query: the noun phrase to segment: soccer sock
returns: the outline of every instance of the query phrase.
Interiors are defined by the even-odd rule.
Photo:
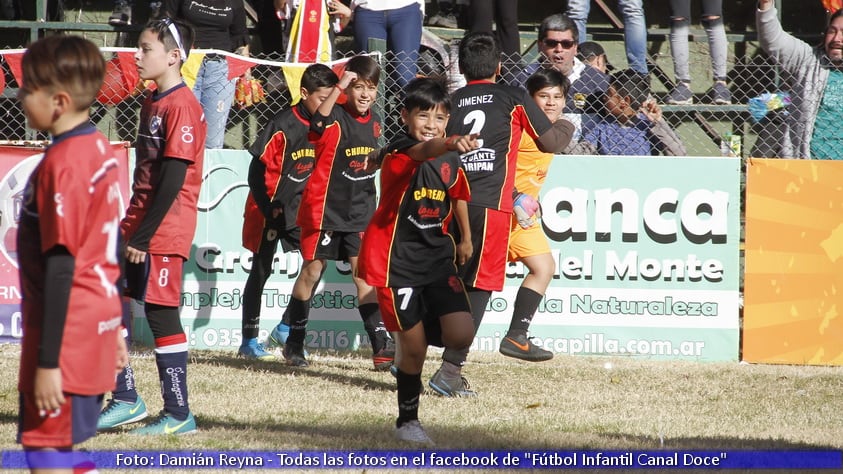
[[[378,304],[376,303],[368,303],[357,306],[366,331],[370,339],[372,347],[373,354],[377,354],[386,344],[388,334],[382,320]]]
[[[296,345],[303,345],[305,340],[306,333],[306,329],[309,318],[310,300],[302,300],[292,297],[282,317],[282,321],[287,321],[290,327],[290,331],[287,342]]]
[[[135,386],[133,371],[130,365],[127,365],[118,375],[116,379],[116,386],[112,393],[113,398],[117,400],[132,403],[134,404],[137,400],[138,396]]]
[[[189,412],[187,378],[187,364],[188,354],[186,350],[172,353],[161,353],[157,347],[155,353],[164,404],[164,410],[175,418],[181,421],[187,419]]]
[[[472,288],[468,288],[467,291],[471,307],[471,312],[474,323],[474,334],[476,334],[485,313],[486,307],[491,296],[491,291]],[[447,348],[443,352],[443,360],[460,368],[466,361],[469,351],[469,346],[460,350]]]
[[[513,313],[509,329],[507,333],[508,336],[515,336],[526,335],[534,315],[538,307],[543,296],[531,289],[521,286],[518,291],[514,304]]]
[[[408,374],[398,369],[396,373],[397,385],[397,394],[399,413],[396,423],[396,427],[399,427],[406,422],[418,419],[419,395],[422,385],[421,378],[421,374]]]

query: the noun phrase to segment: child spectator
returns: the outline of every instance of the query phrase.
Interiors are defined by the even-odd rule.
[[[693,94],[690,88],[691,80],[689,65],[689,33],[691,0],[670,0],[672,14],[671,21],[670,42],[675,76],[677,83],[669,95],[667,102],[671,104],[693,104]],[[702,20],[708,39],[714,82],[711,92],[713,102],[720,105],[731,104],[731,94],[726,83],[726,77],[727,42],[722,15],[722,0],[701,0]]]
[[[421,375],[428,343],[460,350],[469,346],[473,338],[473,324],[465,288],[457,275],[457,263],[463,263],[472,254],[471,231],[468,225],[467,201],[470,196],[467,179],[457,152],[467,152],[477,147],[476,140],[470,136],[443,138],[451,106],[446,86],[432,79],[420,78],[412,81],[407,88],[401,116],[407,131],[381,151],[378,161],[382,161],[379,205],[366,231],[361,249],[358,276],[375,287],[386,328],[394,333],[402,354],[393,369],[397,382],[399,416],[396,422],[396,436],[402,440],[426,444],[432,443],[418,421],[419,394],[422,386]],[[455,217],[463,238],[457,246],[448,232],[448,226]]]
[[[297,219],[301,232],[302,269],[294,285],[290,301],[279,324],[270,332],[269,345],[284,345],[283,354],[289,366],[308,366],[303,349],[311,299],[328,260],[348,261],[355,276],[362,233],[368,224],[376,206],[375,173],[364,168],[367,155],[376,148],[381,131],[380,118],[371,109],[376,97],[380,71],[376,62],[370,56],[354,56],[347,62],[345,71],[339,82],[311,118],[311,132],[315,137],[316,165],[304,189]],[[375,292],[363,279],[353,276],[357,292],[359,312],[372,345],[374,367],[383,370],[390,366],[394,357],[394,346],[382,322]],[[343,91],[348,99],[341,105],[335,104]]]
[[[197,220],[197,204],[202,175],[206,129],[202,107],[183,81],[180,70],[193,42],[193,31],[187,24],[167,18],[147,24],[141,33],[135,59],[141,79],[154,81],[156,89],[147,93],[140,112],[132,195],[126,214],[120,226],[125,246],[127,291],[130,297],[144,303],[144,311],[154,339],[154,349],[164,406],[156,420],[131,432],[138,435],[185,434],[196,430],[195,419],[189,408],[187,380],[188,342],[179,317],[181,298],[183,267],[189,255]],[[113,397],[101,413],[97,429],[103,430],[138,421],[147,416],[146,405],[136,391],[133,372],[128,366],[118,378]]]
[[[614,72],[610,79],[610,84],[603,101],[604,111],[583,121],[583,137],[569,154],[630,155],[654,155],[660,152],[669,156],[685,156],[687,153],[681,140],[662,117],[661,109],[650,95],[649,78],[629,69]]]
[[[453,112],[447,128],[448,135],[479,134],[480,148],[460,155],[472,190],[472,199],[468,206],[474,253],[460,268],[460,275],[468,288],[475,328],[475,333],[479,327],[492,292],[501,290],[504,282],[511,215],[514,208],[529,207],[523,199],[514,205],[513,196],[517,145],[524,133],[535,139],[538,149],[547,152],[561,152],[569,142],[574,131],[573,125],[565,119],[552,123],[524,89],[495,83],[501,67],[501,52],[493,36],[487,32],[469,33],[462,40],[459,47],[459,66],[468,83],[452,96]],[[443,364],[427,384],[442,396],[476,396],[460,373],[469,349],[457,350],[447,347],[443,354]]]
[[[555,264],[544,231],[535,218],[521,219],[513,215],[508,252],[509,261],[521,261],[529,270],[516,295],[509,329],[502,341],[499,349],[502,354],[527,361],[542,361],[552,359],[553,353],[535,345],[527,335],[533,317],[555,272]],[[519,146],[515,180],[517,191],[537,200],[541,186],[545,181],[549,167],[554,155],[539,151],[534,141],[528,135],[523,135]],[[567,78],[557,69],[538,69],[526,82],[527,91],[551,122],[558,120],[562,114],[569,86]]]
[[[26,184],[17,237],[18,260],[22,293],[23,338],[19,377],[20,409],[17,441],[23,445],[31,471],[37,472],[57,464],[80,470],[95,469],[90,460],[71,452],[74,446],[96,434],[96,420],[105,393],[114,387],[114,376],[127,362],[126,347],[121,331],[121,298],[115,284],[120,276],[117,228],[121,213],[116,159],[110,155],[109,140],[90,123],[89,111],[104,80],[105,63],[100,50],[92,43],[80,37],[56,35],[32,43],[22,58],[23,81],[18,97],[30,128],[51,133],[52,142]]]
[[[310,121],[317,108],[329,95],[338,81],[336,74],[327,66],[322,64],[314,64],[306,67],[301,80],[301,100],[294,106],[279,113],[261,133],[249,149],[253,157],[249,169],[249,193],[244,214],[243,235],[243,246],[253,252],[252,266],[243,291],[242,326],[243,341],[237,353],[247,358],[267,360],[275,358],[257,342],[259,328],[263,289],[269,277],[274,256],[279,242],[284,252],[298,251],[300,247],[300,232],[296,219],[304,187],[313,170],[315,153],[314,147],[308,138]]]
[[[586,41],[578,44],[577,58],[584,63],[591,66],[605,75],[611,68],[604,49],[600,44],[592,41]]]

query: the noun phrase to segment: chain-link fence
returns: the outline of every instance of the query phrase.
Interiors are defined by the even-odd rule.
[[[711,85],[710,60],[705,43],[692,43],[691,59],[694,99],[692,104],[680,105],[665,104],[673,84],[671,78],[672,64],[669,56],[651,47],[650,95],[660,106],[664,119],[680,138],[689,156],[715,156],[730,152],[742,156],[774,156],[778,124],[790,107],[780,87],[779,72],[772,62],[748,41],[738,49],[732,44],[729,56],[729,85],[732,105],[713,105],[705,89]],[[244,108],[236,104],[231,109],[226,129],[225,148],[246,149],[259,131],[276,113],[290,106],[291,98],[281,56],[256,55],[264,63],[253,66],[251,76],[260,81],[265,92],[265,100]],[[127,83],[115,49],[103,48],[109,67],[99,102],[93,108],[93,120],[111,140],[134,142],[143,87]],[[384,141],[400,131],[400,99],[402,84],[396,69],[413,66],[405,55],[388,52],[377,57],[382,67],[381,84],[376,109],[384,118]],[[48,138],[26,127],[25,120],[15,97],[18,85],[8,50],[0,51],[5,58],[2,64],[5,88],[0,96],[0,140],[27,140]],[[418,74],[444,77],[452,90],[465,84],[457,69],[456,40],[432,40],[427,32],[417,63]],[[531,60],[518,57],[505,60],[509,73],[502,78],[502,82],[514,82],[513,74]],[[720,151],[725,136],[732,149]],[[623,58],[613,58],[611,62],[620,67]],[[339,57],[351,55],[340,48]]]

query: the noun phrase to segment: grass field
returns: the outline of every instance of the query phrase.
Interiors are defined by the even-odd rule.
[[[623,450],[718,450],[722,449],[777,450],[843,449],[843,368],[654,361],[624,358],[559,356],[545,363],[527,363],[490,353],[472,353],[464,373],[480,395],[477,399],[446,399],[427,392],[421,398],[420,419],[439,450],[522,449]],[[312,353],[310,368],[292,369],[279,362],[247,362],[231,353],[192,351],[189,368],[190,401],[200,432],[186,436],[140,438],[121,431],[100,434],[79,447],[91,450],[360,450],[414,449],[393,439],[392,432],[397,411],[393,377],[387,372],[372,372],[370,359],[362,353]],[[0,358],[0,450],[20,449],[13,440],[16,433],[18,345],[1,345]],[[152,353],[145,351],[132,354],[140,391],[152,414],[162,407]],[[423,376],[424,384],[439,365],[437,354],[430,354]]]

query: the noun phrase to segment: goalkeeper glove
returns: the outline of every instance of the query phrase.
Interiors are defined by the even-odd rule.
[[[513,212],[517,219],[520,226],[525,229],[529,228],[536,224],[536,218],[541,216],[539,203],[530,195],[518,192],[515,197],[513,204]]]

